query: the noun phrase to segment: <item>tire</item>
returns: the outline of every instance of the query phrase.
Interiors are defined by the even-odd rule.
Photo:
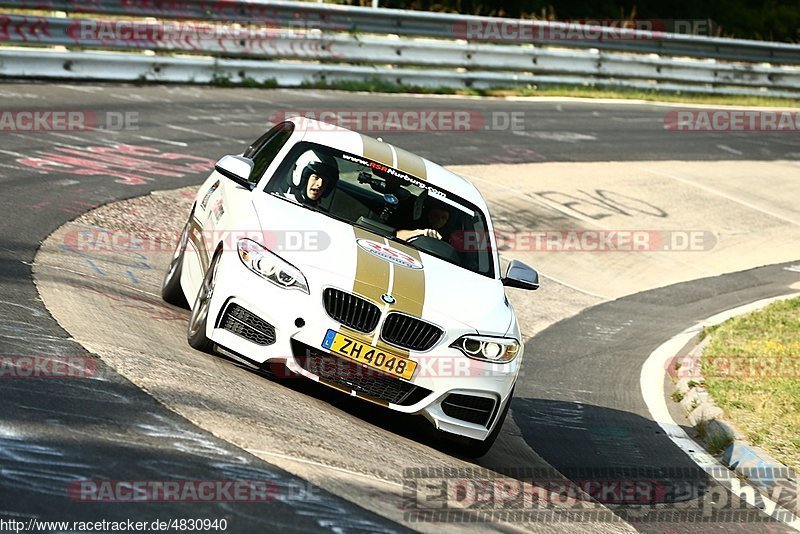
[[[512,401],[514,390],[513,387],[505,406],[500,414],[493,430],[484,441],[475,439],[456,436],[449,438],[450,448],[461,456],[476,459],[481,457],[487,454],[497,439],[500,433]]]
[[[188,240],[190,225],[193,213],[193,210],[184,227],[180,238],[175,250],[167,272],[163,280],[161,288],[161,295],[163,300],[168,303],[185,309],[189,309],[189,305],[180,283],[185,252]]]
[[[190,346],[197,350],[209,353],[213,353],[213,342],[207,338],[206,333],[210,303],[213,292],[216,279],[216,272],[222,252],[218,252],[214,257],[205,275],[197,294],[187,328],[187,339]]]

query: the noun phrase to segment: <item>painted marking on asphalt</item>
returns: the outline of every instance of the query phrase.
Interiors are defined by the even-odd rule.
[[[540,276],[551,280],[555,282],[560,285],[564,286],[568,288],[585,294],[591,296],[601,299],[605,301],[611,300],[611,297],[598,294],[585,289],[583,289],[558,279],[550,275],[545,274],[541,271],[538,272]]]
[[[0,167],[5,168],[13,169],[19,171],[24,171],[28,172],[32,170],[21,166],[10,165],[4,163],[0,163]],[[38,174],[47,174],[45,173],[40,171]]]
[[[0,149],[0,153],[1,153],[9,155],[16,157],[26,157],[26,155],[18,152],[11,151]]]
[[[583,333],[587,337],[610,341],[614,339],[615,336],[633,323],[633,319],[629,319],[609,325],[592,325],[593,330]]]
[[[81,137],[55,132],[44,132],[50,135],[81,142],[81,143],[86,145],[87,137]]]
[[[7,91],[3,90],[5,91],[0,91],[0,97],[11,99],[39,99],[44,98],[40,95],[38,95],[31,93],[23,93],[11,91]]]
[[[39,516],[32,514],[21,513],[12,511],[4,510],[0,510],[0,515],[7,516],[19,517],[30,518],[38,518]]]
[[[725,467],[709,454],[696,442],[673,420],[666,403],[664,387],[665,375],[669,360],[679,353],[683,347],[705,327],[719,324],[734,316],[755,311],[773,302],[796,297],[799,293],[765,299],[719,313],[683,331],[661,345],[651,353],[643,365],[640,374],[640,388],[652,420],[658,424],[669,438],[696,464],[730,492],[743,499],[751,507],[762,510],[766,514],[800,532],[800,519],[790,511],[785,509],[753,488],[753,492],[736,491],[743,486],[753,487],[735,476],[723,477],[719,474]],[[764,502],[764,508],[757,507],[756,494]],[[739,488],[733,488],[734,481]]]
[[[511,132],[515,135],[538,139],[569,143],[577,143],[583,141],[591,141],[598,140],[596,136],[590,134],[586,134],[575,132],[562,131],[532,132],[516,130]]]
[[[660,118],[650,118],[640,117],[636,118],[612,117],[611,120],[616,122],[631,123],[662,123],[664,119]]]
[[[538,195],[523,194],[518,189],[461,172],[459,174],[473,182],[482,182],[493,188],[502,190],[526,201],[530,202],[531,200],[545,207],[562,214],[570,218],[579,220],[592,227],[602,228],[602,225],[596,220],[571,210],[556,202],[551,201]]]
[[[99,268],[92,260],[86,259],[86,263],[91,266],[96,273],[104,277],[106,276],[106,273]]]
[[[0,425],[0,438],[22,439],[24,437],[20,433],[9,427],[5,425]]]
[[[324,100],[329,98],[329,96],[315,91],[304,91],[302,95],[304,97],[306,97],[318,99],[322,99]]]
[[[219,123],[230,118],[230,115],[225,118],[218,115],[213,115],[210,114],[206,115],[187,115],[186,118],[193,121]]]
[[[55,87],[76,91],[76,92],[89,93],[93,94],[99,92],[103,91],[104,88],[97,86],[90,86],[92,85],[84,86],[77,86],[65,84],[60,84]]]
[[[177,141],[168,140],[140,135],[134,137],[136,137],[143,140],[159,142],[160,143],[166,144],[183,147],[187,147],[188,143]]]
[[[726,145],[720,144],[716,144],[717,148],[726,152],[728,152],[735,155],[743,155],[743,152],[740,151],[732,148]]]
[[[46,313],[34,307],[5,300],[0,300],[0,312],[5,319],[0,322],[0,338],[3,344],[19,347],[23,350],[22,354],[29,354],[39,352],[44,354],[59,355],[65,355],[64,343],[68,338],[50,334],[46,327],[42,326],[41,319]],[[15,314],[8,313],[7,307],[14,308]],[[10,317],[17,317],[11,320]]]
[[[181,153],[163,152],[151,147],[135,145],[120,144],[111,146],[96,146],[74,147],[69,145],[57,146],[49,150],[37,152],[34,156],[17,158],[17,163],[36,170],[50,172],[67,173],[79,176],[106,176],[114,178],[116,183],[133,186],[143,185],[159,176],[181,176],[195,172],[205,171],[213,165],[213,160]]]
[[[227,136],[223,138],[218,134],[213,134],[206,132],[189,128],[179,126],[175,125],[171,125],[167,124],[166,127],[174,130],[186,132],[214,139],[218,141],[216,144],[222,144],[224,143],[231,144],[234,142],[241,142],[245,141],[244,139]]]
[[[106,94],[112,97],[128,101],[149,103],[150,99],[146,96],[134,93],[125,93],[123,94],[110,92],[106,92]]]
[[[170,129],[191,133],[202,136],[217,139],[221,137],[216,134],[211,134],[207,132],[202,131],[183,127],[175,125],[166,124],[165,126]]]
[[[800,264],[795,264],[797,265],[792,265],[788,267],[785,267],[784,270],[792,272],[800,272]]]
[[[70,144],[63,142],[53,140],[49,140],[49,144],[58,147],[63,147],[73,149],[81,149],[86,146],[87,138],[75,138],[82,142],[80,145],[76,144]],[[41,138],[37,136],[32,136],[19,133],[10,133],[14,136],[25,140],[34,142],[34,146],[38,147],[41,142]],[[115,146],[116,141],[107,139],[104,134],[102,139],[92,139],[92,142],[102,146]],[[104,130],[103,134],[113,132]],[[57,135],[53,132],[46,132],[52,135]]]
[[[92,276],[84,271],[77,271],[67,268],[54,266],[44,263],[30,263],[22,262],[28,265],[35,266],[38,270],[43,268],[65,272],[73,274],[83,278],[87,278],[101,281],[102,277]],[[124,289],[136,292],[157,299],[161,298],[160,293],[147,291],[139,287],[130,286],[125,284],[119,284],[115,287],[119,289]],[[91,287],[91,290],[98,292],[108,297],[108,295]]]
[[[754,204],[742,199],[708,186],[700,184],[684,177],[661,171],[656,171],[648,168],[638,167],[642,171],[652,174],[667,177],[684,183],[739,204],[759,212],[795,225],[800,225],[800,220],[795,220],[784,216]]]
[[[82,474],[96,467],[85,463],[71,459],[67,452],[54,447],[37,443],[31,440],[31,436],[23,435],[6,435],[3,428],[0,432],[0,459],[3,463],[4,473],[2,483],[4,489],[29,491],[44,495],[62,497],[64,489],[69,482],[80,479]]]
[[[566,397],[570,396],[575,393],[589,394],[593,394],[595,392],[588,390],[577,389],[554,387],[556,386],[539,386],[539,390],[546,393],[550,393],[557,394],[562,397],[566,400],[571,400],[566,398]],[[578,402],[577,400],[574,402]]]

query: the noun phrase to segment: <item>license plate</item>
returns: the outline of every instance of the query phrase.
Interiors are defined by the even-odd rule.
[[[355,340],[333,330],[328,330],[322,344],[323,348],[327,349],[334,353],[345,357],[370,367],[407,380],[412,377],[417,364],[411,360],[382,350]]]

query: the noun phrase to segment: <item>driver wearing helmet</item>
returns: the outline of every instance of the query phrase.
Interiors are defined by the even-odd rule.
[[[285,197],[313,207],[319,207],[321,201],[332,193],[335,188],[339,178],[338,167],[334,158],[328,155],[311,150],[307,150],[297,160],[292,175],[292,187]]]

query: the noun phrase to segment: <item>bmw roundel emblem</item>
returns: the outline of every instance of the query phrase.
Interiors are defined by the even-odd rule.
[[[388,294],[385,294],[381,295],[381,300],[387,304],[393,304],[397,301],[396,300],[393,296],[387,293]]]

